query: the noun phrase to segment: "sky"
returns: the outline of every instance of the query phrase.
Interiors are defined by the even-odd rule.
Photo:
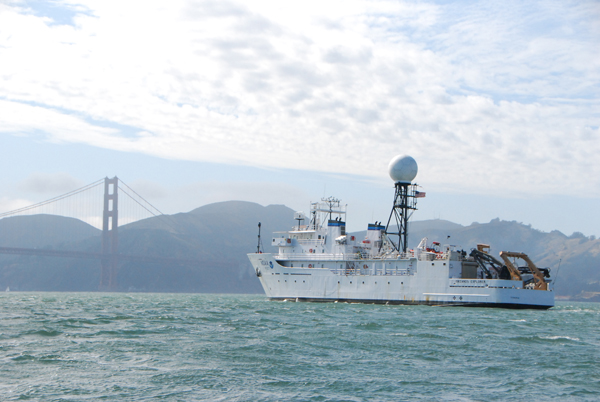
[[[265,205],[282,204],[307,212],[310,203],[331,195],[348,205],[348,230],[363,230],[369,222],[388,220],[395,190],[387,172],[390,159],[399,154],[411,155],[420,166],[416,181],[426,193],[412,219],[444,219],[465,225],[497,218],[525,223],[539,230],[600,236],[600,3],[596,1],[309,1],[121,1],[101,0],[33,1],[1,0],[0,5],[0,151],[0,213],[38,202],[115,174],[164,213],[185,212],[216,201],[245,200]]]

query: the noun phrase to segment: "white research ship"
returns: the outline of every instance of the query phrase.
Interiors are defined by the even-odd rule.
[[[547,309],[554,306],[554,295],[550,270],[537,268],[525,253],[500,252],[501,262],[488,253],[489,245],[480,244],[468,254],[451,246],[443,246],[436,242],[429,246],[425,237],[415,250],[407,250],[407,230],[409,217],[416,208],[416,199],[424,196],[412,182],[417,173],[417,164],[411,156],[397,156],[390,162],[389,173],[395,184],[394,204],[386,227],[377,222],[368,225],[366,237],[358,238],[345,232],[346,207],[332,197],[312,204],[308,218],[302,211],[294,214],[298,224],[290,231],[276,232],[271,244],[279,248],[279,254],[263,253],[260,249],[260,222],[257,252],[248,255],[267,296],[273,300],[399,304],[452,305],[462,306]],[[525,261],[525,266],[517,266],[517,261]]]

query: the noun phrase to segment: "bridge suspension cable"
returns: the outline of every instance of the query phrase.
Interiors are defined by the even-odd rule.
[[[149,209],[134,197],[133,196],[129,194],[120,186],[119,187],[120,190],[129,197],[141,207],[143,208],[155,217],[160,215],[164,215],[161,211],[140,195],[123,181],[121,180],[120,179],[120,183],[124,185],[127,189],[137,196],[140,199],[152,208],[157,212],[158,212],[158,215]]]
[[[101,179],[92,183],[44,201],[9,211],[0,213],[0,219],[13,216],[41,214],[71,217],[85,222],[98,229],[102,229],[103,198],[102,193],[104,184],[106,179]],[[118,188],[120,193],[127,197],[120,197],[119,215],[117,224],[121,226],[151,217],[159,218],[165,225],[174,230],[173,223],[169,219],[165,219],[166,215],[122,180],[118,180]]]
[[[64,194],[41,202],[28,206],[16,209],[8,212],[0,213],[0,218],[18,214],[32,210],[70,197],[83,192],[91,189],[104,183],[104,178],[80,188]]]
[[[153,216],[161,220],[163,223],[174,231],[176,231],[173,220],[170,216],[165,214],[152,204],[134,190],[124,182],[121,180],[118,182],[122,184],[127,188],[127,191],[119,185],[118,187],[120,191],[129,197],[133,201]],[[130,220],[130,223],[139,220],[144,218]],[[128,193],[129,191],[137,196],[135,197]],[[146,205],[142,204],[145,203]]]
[[[176,233],[175,220],[164,214],[147,200],[125,183],[116,177],[111,179],[107,177],[50,199],[0,214],[0,242],[0,253],[46,257],[91,258],[100,260],[101,268],[99,290],[114,290],[119,261],[124,260],[130,261],[172,264],[197,264],[197,260],[190,260],[123,254],[119,251],[119,227],[147,218],[151,216],[159,219]],[[154,224],[143,223],[131,229],[154,227]],[[101,250],[90,251],[90,246],[101,244]],[[29,214],[30,218],[18,216]],[[119,196],[119,192],[127,197]]]

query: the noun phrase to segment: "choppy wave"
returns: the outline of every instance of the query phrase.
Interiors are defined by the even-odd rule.
[[[580,339],[576,337],[568,336],[561,336],[555,335],[557,336],[541,336],[542,339],[557,340],[565,340],[576,341],[580,341]]]
[[[523,401],[596,401],[599,394],[600,333],[597,329],[600,305],[562,302],[549,311],[366,305],[342,303],[269,302],[262,296],[175,294],[104,294],[14,293],[0,294],[0,389],[3,400],[119,400],[326,401]]]

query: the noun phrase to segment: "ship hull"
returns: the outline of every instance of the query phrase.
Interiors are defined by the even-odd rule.
[[[547,309],[554,306],[554,291],[523,288],[523,281],[493,279],[463,279],[448,277],[456,262],[447,260],[431,261],[419,261],[415,258],[402,260],[370,259],[355,261],[329,259],[325,260],[313,259],[288,261],[278,260],[275,255],[267,253],[248,254],[266,294],[271,300],[285,300],[323,302],[343,302],[381,304],[486,307],[525,309]]]
[[[290,297],[279,298],[275,297],[271,297],[270,300],[277,301],[313,302],[318,303],[353,303],[370,304],[393,305],[425,305],[442,307],[446,306],[463,307],[503,308],[510,309],[533,309],[546,310],[554,306],[552,305],[525,304],[511,303],[483,303],[471,302],[467,303],[449,302],[414,301],[392,300],[379,300],[357,299],[326,299]]]

